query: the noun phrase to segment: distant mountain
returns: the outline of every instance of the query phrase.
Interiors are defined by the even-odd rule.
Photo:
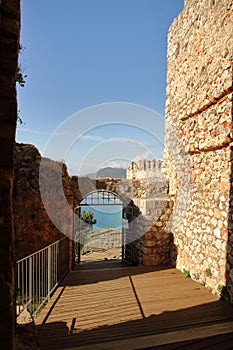
[[[100,169],[97,173],[97,179],[98,177],[102,178],[104,177],[117,178],[126,178],[126,169],[122,168],[118,168],[106,167],[107,168]]]
[[[96,173],[91,173],[84,176],[88,177],[92,179],[97,178],[106,178],[104,177],[113,178],[126,178],[126,169],[122,168],[117,168],[108,167],[101,169]]]

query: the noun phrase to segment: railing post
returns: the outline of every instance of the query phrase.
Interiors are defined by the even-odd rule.
[[[122,261],[124,261],[125,257],[125,229],[122,224]]]
[[[30,256],[29,259],[29,301],[30,305],[29,307],[31,312],[33,312],[34,305],[33,304],[33,285],[32,281],[33,277],[32,266],[32,256]]]
[[[48,300],[50,299],[50,295],[51,283],[51,246],[49,246],[48,249],[48,258],[47,256],[48,260],[47,264],[48,270],[47,269],[48,282],[47,280],[48,284]]]

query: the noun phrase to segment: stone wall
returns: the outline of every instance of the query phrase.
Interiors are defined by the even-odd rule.
[[[183,11],[174,21],[170,28],[168,36],[167,89],[166,113],[165,154],[165,165],[167,177],[169,181],[169,192],[174,201],[174,209],[170,222],[170,226],[177,252],[177,268],[189,270],[193,278],[205,284],[215,291],[226,285],[233,301],[233,229],[232,218],[233,192],[231,188],[232,166],[232,76],[233,44],[232,30],[233,26],[233,0],[187,0]]]
[[[14,283],[15,279],[14,248],[14,237],[12,207],[13,170],[14,160],[15,134],[17,119],[16,77],[18,65],[18,55],[20,31],[20,0],[1,0],[0,3],[0,97],[0,311],[0,339],[1,349],[9,350],[15,348],[14,334],[15,318],[15,310]]]
[[[39,152],[33,145],[21,144],[17,144],[15,154],[14,184],[13,191],[13,205],[15,232],[15,248],[16,260],[24,257],[64,237],[64,234],[58,230],[51,221],[46,212],[41,197],[39,183],[39,170],[41,159]],[[56,202],[56,208],[60,208],[59,213],[63,213],[60,219],[62,223],[62,232],[66,232],[66,236],[72,238],[72,218],[63,205],[63,203],[59,197],[57,189],[57,179],[62,171],[64,191],[71,208],[73,201],[73,194],[71,188],[69,176],[65,165],[51,160],[43,158],[44,164],[44,170],[43,175],[46,179],[47,186],[52,190],[53,195],[51,199],[51,206]]]
[[[132,202],[137,209],[135,217],[132,223],[132,230],[136,238],[136,240],[131,244],[132,246],[135,263],[142,265],[169,265],[171,261],[171,251],[173,251],[173,239],[171,234],[167,229],[168,222],[172,211],[172,201],[167,195],[168,190],[167,183],[163,174],[163,164],[161,160],[154,160],[150,161],[146,160],[139,160],[141,161],[131,163],[127,170],[127,178],[132,180]]]

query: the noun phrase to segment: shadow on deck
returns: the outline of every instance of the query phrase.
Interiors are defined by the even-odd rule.
[[[102,268],[82,269],[69,273],[48,304],[38,317],[37,324],[41,349],[97,349],[101,350],[130,349],[219,349],[233,349],[233,307],[219,300],[200,285],[189,279],[184,279],[178,270],[164,267],[127,267],[115,261],[115,269],[110,262],[101,263]]]

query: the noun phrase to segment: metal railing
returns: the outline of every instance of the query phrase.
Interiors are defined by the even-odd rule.
[[[33,316],[36,316],[44,304],[49,300],[52,293],[58,285],[61,280],[68,271],[69,269],[69,239],[66,237],[62,239],[18,261],[17,260],[16,283],[16,315],[18,316],[24,309],[28,309]]]

